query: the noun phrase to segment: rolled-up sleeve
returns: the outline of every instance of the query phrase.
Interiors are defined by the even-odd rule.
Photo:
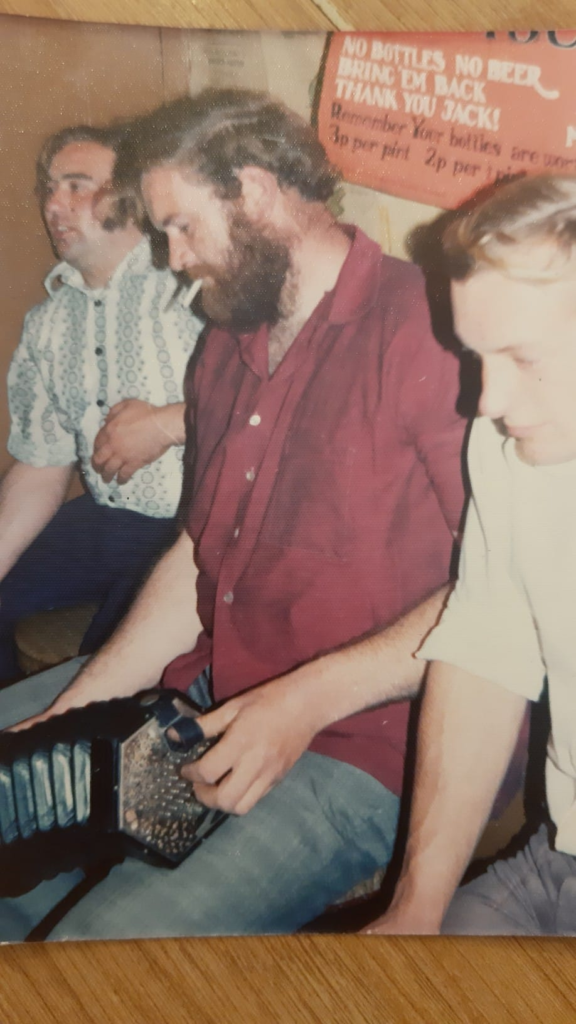
[[[42,307],[38,307],[26,316],[22,338],[11,362],[8,375],[8,400],[10,415],[10,432],[7,446],[10,454],[19,461],[38,467],[71,465],[77,457],[74,435],[63,427],[60,421],[54,396],[50,395],[42,376],[39,364],[40,360],[35,344],[39,332],[42,315]]]
[[[450,663],[532,700],[537,700],[542,690],[545,672],[537,632],[522,583],[514,572],[511,489],[509,471],[502,449],[502,439],[489,419],[476,420],[471,436],[468,459],[472,489],[472,496],[468,507],[457,583],[438,626],[432,632],[419,651],[418,657]]]

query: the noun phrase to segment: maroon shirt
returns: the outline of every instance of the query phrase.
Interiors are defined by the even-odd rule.
[[[164,685],[186,689],[205,666],[212,663],[215,699],[219,702],[391,622],[447,580],[453,538],[462,512],[461,452],[464,424],[455,412],[459,364],[432,336],[422,276],[415,266],[386,256],[360,231],[352,229],[353,243],[333,291],[325,295],[272,376],[268,372],[268,328],[264,326],[254,334],[237,336],[214,328],[186,386],[187,412],[196,444],[187,446],[185,460],[191,483],[187,528],[195,546],[198,569],[198,610],[204,629],[193,652],[176,658],[165,670]],[[394,791],[400,792],[409,703],[386,705],[348,718],[319,734],[309,748],[365,769]]]

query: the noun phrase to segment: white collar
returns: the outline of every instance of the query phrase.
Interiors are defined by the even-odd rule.
[[[89,288],[80,272],[65,261],[56,265],[47,276],[44,282],[45,287],[50,297],[54,297],[63,285],[67,285],[92,296],[112,287],[124,272],[129,271],[136,273],[145,272],[152,267],[152,257],[149,240],[143,237],[137,244],[119,263],[107,284],[100,288]]]

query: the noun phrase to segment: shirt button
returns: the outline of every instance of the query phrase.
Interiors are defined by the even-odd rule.
[[[234,538],[238,538],[240,531],[239,527],[236,527],[233,534]]]
[[[255,473],[253,467],[246,472],[245,476],[247,481],[252,482],[254,481],[255,477]]]
[[[100,399],[99,398],[96,402],[96,403],[98,407],[102,407],[106,404],[104,400]]]
[[[96,347],[95,349],[95,353],[98,357],[99,356],[103,355],[103,351],[104,351],[102,347]]]
[[[252,415],[249,419],[249,424],[253,426],[257,426],[260,425],[261,421],[261,416],[257,413]]]
[[[101,299],[97,299],[94,303],[95,307],[100,307],[103,305],[103,301]]]
[[[108,499],[108,500],[110,503],[114,503],[115,500],[113,496],[111,494]]]
[[[229,591],[223,596],[223,600],[226,604],[230,604],[233,602],[234,598],[233,592]]]

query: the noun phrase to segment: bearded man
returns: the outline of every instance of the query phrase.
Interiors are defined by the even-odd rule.
[[[226,822],[174,872],[158,871],[134,860],[117,866],[60,923],[50,938],[277,932],[295,930],[390,860],[396,833],[410,699],[418,690],[422,668],[412,654],[439,614],[463,501],[460,462],[464,424],[457,414],[458,362],[433,338],[422,278],[416,267],[386,256],[360,230],[337,223],[327,205],[338,179],[310,126],[264,93],[211,90],[163,107],[133,125],[116,164],[116,185],[138,195],[155,227],[167,234],[171,268],[202,280],[202,304],[213,325],[186,378],[185,491],[189,500],[184,533],[157,567],[116,635],[56,699],[44,716],[100,699],[133,693],[163,683],[187,693],[207,711],[199,720],[206,736],[221,738],[200,760],[183,769],[201,803],[229,812]],[[53,693],[61,692],[75,669],[49,675]],[[10,709],[12,722],[39,708],[32,700]]]

